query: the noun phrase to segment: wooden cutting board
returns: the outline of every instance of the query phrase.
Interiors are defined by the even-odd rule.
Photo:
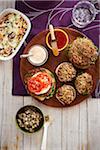
[[[49,57],[47,61],[44,65],[40,66],[50,70],[53,74],[54,73],[56,80],[56,84],[57,88],[61,86],[62,84],[58,79],[56,75],[55,74],[55,70],[56,68],[61,62],[68,61],[68,59],[66,55],[66,51],[65,50],[61,51],[58,57],[56,57],[53,55],[51,50],[47,47],[45,39],[47,34],[50,31],[46,30],[33,37],[32,39],[27,45],[23,53],[28,53],[29,50],[31,46],[36,45],[34,44],[39,44],[45,46],[47,48],[49,55]],[[83,96],[81,95],[77,92],[77,96],[75,100],[69,105],[63,105],[56,99],[55,95],[51,98],[47,100],[43,101],[39,101],[42,103],[49,106],[56,107],[69,107],[77,104],[81,102],[90,96],[90,95]],[[36,67],[32,65],[28,62],[27,58],[22,58],[20,62],[20,71],[22,82],[24,79],[24,77],[27,72],[32,69],[36,68]],[[98,60],[97,60],[95,65],[93,65],[88,69],[84,70],[89,73],[93,76],[93,88],[91,92],[91,93],[95,90],[96,84],[98,77],[99,64]],[[85,36],[85,35],[78,31],[70,28],[60,28],[62,29],[68,34],[69,38],[69,43],[72,43],[77,37],[81,37]],[[74,86],[74,83],[71,83],[71,82],[67,84],[70,84]],[[76,69],[78,70],[77,67]],[[23,83],[24,85],[24,82]]]

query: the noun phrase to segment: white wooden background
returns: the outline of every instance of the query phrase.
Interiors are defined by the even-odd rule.
[[[89,98],[89,99],[75,106],[74,107],[61,109],[48,107],[36,101],[32,100],[32,98],[30,97],[12,96],[11,92],[12,90],[12,61],[4,62],[0,62],[0,150],[40,150],[40,148],[42,137],[43,129],[42,129],[38,132],[34,134],[30,135],[23,134],[16,126],[15,121],[15,116],[18,109],[24,105],[31,104],[33,104],[41,108],[44,113],[45,114],[49,114],[53,119],[54,117],[54,121],[52,124],[49,128],[47,143],[47,150],[100,150],[100,99],[93,99]],[[0,10],[1,12],[4,8],[13,7],[15,6],[14,0],[12,1],[2,1],[0,0]]]

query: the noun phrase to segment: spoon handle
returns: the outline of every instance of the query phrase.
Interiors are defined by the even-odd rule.
[[[23,54],[19,56],[21,57],[19,58],[25,58],[33,55],[31,54]]]
[[[58,56],[59,55],[58,46],[57,48],[57,43],[54,31],[53,25],[51,24],[50,23],[49,28],[51,35],[51,43],[52,49],[54,56]]]
[[[48,126],[44,126],[43,139],[42,138],[41,150],[46,150],[47,137]]]

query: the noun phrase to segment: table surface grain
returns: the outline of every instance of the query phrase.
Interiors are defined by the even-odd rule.
[[[54,108],[46,106],[33,99],[29,96],[29,97],[16,96],[12,96],[12,60],[7,62],[1,62],[0,60],[0,150],[40,150],[41,143],[43,131],[43,129],[42,129],[38,132],[31,135],[28,135],[24,134],[16,127],[15,118],[16,113],[20,107],[21,107],[28,104],[32,104],[36,106],[41,108],[41,109],[45,115],[49,114],[54,120],[50,127],[49,128],[47,142],[47,150],[100,150],[100,99],[94,99],[90,98],[75,106],[68,108]],[[15,4],[14,0],[12,1],[2,1],[0,0],[0,11],[1,11],[5,8],[11,7],[14,8]]]

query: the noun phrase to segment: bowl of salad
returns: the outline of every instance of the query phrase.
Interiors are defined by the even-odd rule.
[[[33,133],[40,130],[43,126],[44,124],[44,116],[42,112],[38,107],[31,105],[27,105],[23,107],[18,110],[16,114],[16,119],[15,117],[17,125],[24,133]]]

